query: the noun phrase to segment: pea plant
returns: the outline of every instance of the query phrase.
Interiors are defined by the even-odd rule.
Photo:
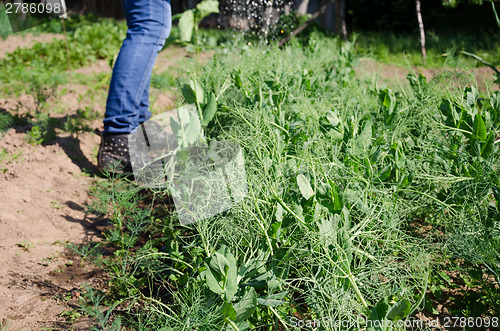
[[[384,327],[370,327],[413,318],[418,311],[429,308],[428,294],[443,290],[436,282],[436,254],[449,259],[460,258],[470,263],[463,278],[472,284],[484,278],[478,272],[489,273],[498,279],[500,262],[498,137],[500,126],[500,93],[483,96],[475,87],[443,89],[439,82],[428,81],[421,75],[409,74],[407,87],[397,90],[356,79],[352,69],[356,60],[353,46],[313,33],[306,42],[293,41],[285,48],[270,46],[245,46],[215,57],[201,69],[197,68],[181,89],[186,103],[192,104],[198,116],[190,116],[173,123],[174,130],[189,146],[191,138],[234,142],[244,149],[248,194],[230,209],[208,218],[186,225],[180,224],[167,189],[150,191],[131,188],[118,179],[103,182],[95,187],[93,213],[110,215],[115,227],[107,233],[108,245],[115,249],[115,256],[87,255],[106,270],[111,277],[109,303],[137,302],[139,309],[129,312],[137,328],[175,330],[186,327],[203,330],[292,330],[292,320],[339,321],[355,318],[363,321],[358,327],[370,330],[390,330]],[[446,235],[439,237],[423,237],[412,229],[412,223],[441,230]],[[496,314],[498,297],[492,286],[483,301],[487,313]],[[152,202],[149,208],[138,208],[147,199]],[[332,324],[323,329],[343,329]]]
[[[199,38],[199,26],[202,20],[209,15],[215,13],[219,13],[219,2],[215,0],[203,0],[193,9],[186,10],[185,12],[173,16],[173,20],[179,20],[180,41],[186,43],[191,43],[194,34],[194,39],[196,51],[198,54],[200,41]]]

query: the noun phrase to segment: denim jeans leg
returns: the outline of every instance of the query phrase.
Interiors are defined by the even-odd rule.
[[[149,105],[149,87],[153,68],[158,52],[162,49],[171,29],[171,15],[170,0],[122,0],[128,27],[127,35],[124,41],[114,67],[106,107],[104,122],[104,133],[129,133],[142,122],[148,119],[151,115],[148,109]]]

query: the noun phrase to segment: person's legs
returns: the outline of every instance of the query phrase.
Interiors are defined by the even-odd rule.
[[[170,0],[122,0],[125,12],[128,28],[127,35],[115,64],[109,91],[104,122],[104,133],[129,133],[142,122],[148,119],[151,115],[148,109],[149,105],[149,88],[153,66],[158,53],[162,49],[171,29],[171,15]]]
[[[153,68],[158,52],[162,49],[171,29],[171,15],[170,0],[122,0],[128,27],[127,36],[124,41],[114,67],[108,96],[104,121],[104,130],[98,157],[98,168],[103,169],[112,164],[116,164],[126,171],[131,171],[130,159],[128,147],[128,135],[141,123],[147,120],[152,115],[149,111],[149,87]]]

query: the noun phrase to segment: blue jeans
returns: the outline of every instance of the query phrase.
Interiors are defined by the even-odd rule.
[[[114,66],[107,101],[104,121],[104,133],[129,133],[141,123],[149,119],[151,115],[149,111],[149,89],[153,67],[158,53],[163,47],[171,29],[171,11],[170,0],[122,0],[124,10],[128,28],[126,37]]]

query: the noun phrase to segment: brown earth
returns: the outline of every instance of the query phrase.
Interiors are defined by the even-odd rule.
[[[89,199],[87,192],[91,180],[82,170],[86,167],[92,169],[94,165],[91,147],[98,144],[98,136],[89,133],[77,139],[70,136],[59,137],[53,144],[45,146],[32,146],[26,142],[25,133],[11,128],[0,142],[0,149],[17,159],[2,164],[2,173],[0,177],[0,262],[2,266],[0,273],[0,317],[13,328],[22,327],[30,327],[36,329],[65,321],[57,315],[63,310],[56,297],[78,289],[82,280],[66,284],[60,279],[56,279],[52,276],[69,264],[67,258],[62,254],[65,250],[65,243],[72,242],[78,243],[89,240],[95,240],[97,232],[92,229],[84,208]],[[83,273],[91,272],[91,269],[82,269]]]
[[[382,63],[370,58],[361,58],[354,69],[358,78],[362,79],[371,80],[375,79],[379,87],[386,86],[392,88],[401,88],[408,85],[407,77],[409,73],[421,74],[429,80],[443,81],[449,88],[449,82],[458,87],[473,86],[477,84],[478,89],[484,92],[499,90],[499,86],[494,83],[494,77],[492,69],[488,67],[467,68],[459,69],[432,69],[421,67],[404,67],[396,65]]]
[[[65,243],[81,243],[100,240],[101,227],[92,216],[84,211],[91,198],[88,192],[89,185],[99,179],[96,175],[96,156],[100,137],[91,131],[95,129],[102,130],[102,121],[108,82],[95,82],[96,74],[105,73],[110,74],[111,70],[107,61],[99,61],[89,66],[74,71],[89,78],[89,85],[75,83],[59,86],[43,110],[61,123],[76,114],[78,110],[87,107],[98,113],[96,119],[87,121],[87,131],[74,136],[59,129],[56,139],[44,145],[31,145],[27,140],[30,125],[17,125],[0,135],[0,266],[0,330],[39,330],[43,328],[86,330],[96,322],[91,319],[80,318],[74,324],[67,315],[78,305],[82,284],[98,285],[105,283],[105,275],[97,269],[85,263],[81,264],[80,258],[69,253]],[[34,98],[28,95],[0,99],[0,111],[20,117],[32,114],[35,107]],[[160,73],[175,65],[182,69],[186,53],[178,48],[170,48],[160,54],[155,71]],[[158,113],[175,107],[175,95],[171,92],[152,89],[151,105]],[[12,42],[9,47],[13,48],[15,39],[22,45],[28,44],[28,40],[10,37],[4,42]],[[2,42],[0,48],[4,50]]]

